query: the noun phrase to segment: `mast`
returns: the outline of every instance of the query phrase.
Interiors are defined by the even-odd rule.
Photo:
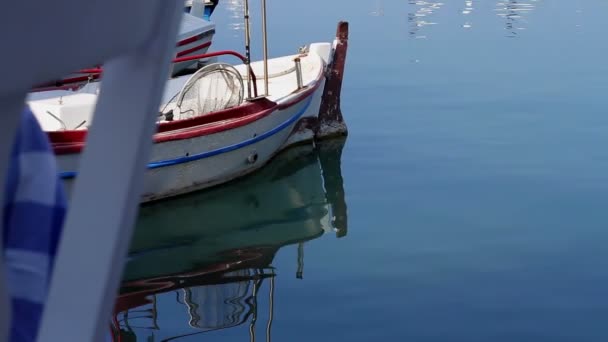
[[[267,325],[266,334],[266,340],[267,342],[271,342],[271,331],[274,314],[274,295],[275,281],[276,275],[274,271],[275,270],[272,270],[272,274],[270,279],[269,300],[269,317]]]
[[[268,65],[268,55],[267,32],[267,19],[266,0],[262,0],[262,15],[263,37],[263,54],[264,72],[264,76],[265,96],[269,96],[269,88]]]
[[[257,79],[252,79],[253,75],[251,67],[251,30],[249,4],[249,0],[244,0],[245,41],[245,51],[247,74],[248,101],[258,97],[257,88]],[[263,51],[264,81],[264,97],[269,96],[269,86],[268,63],[268,52],[267,29],[267,19],[266,0],[262,0],[262,28],[263,34],[262,38],[263,42]],[[252,81],[253,83],[253,96],[252,93]]]
[[[254,281],[253,291],[252,295],[253,309],[252,318],[249,326],[249,330],[250,342],[255,342],[255,325],[257,321],[258,308],[257,301],[257,297],[259,285],[257,278],[259,274],[257,270],[255,270],[254,273],[255,274]]]
[[[247,75],[247,81],[248,99],[251,99],[256,96],[252,96],[251,81],[256,82],[256,80],[252,80],[251,65],[251,40],[250,27],[249,4],[249,0],[245,0],[244,3],[245,38],[245,51]]]

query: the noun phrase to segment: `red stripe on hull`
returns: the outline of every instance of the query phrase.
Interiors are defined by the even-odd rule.
[[[87,74],[83,76],[79,76],[63,79],[34,86],[32,90],[33,92],[37,92],[49,90],[66,89],[70,89],[75,86],[88,81],[90,75],[94,79],[100,78],[101,68],[92,68],[90,69],[83,69],[75,74]],[[178,42],[175,46],[179,47],[184,46],[197,41],[202,40],[214,34],[216,30],[210,30],[197,35],[190,37]],[[175,57],[181,57],[202,49],[210,47],[213,43],[210,41],[177,53]]]
[[[72,87],[78,84],[86,82],[91,78],[91,79],[95,80],[100,78],[100,74],[92,74],[88,75],[78,76],[68,78],[55,82],[51,82],[44,84],[39,85],[34,88],[34,91],[38,92],[46,90],[54,90],[59,89],[62,87]]]
[[[213,134],[243,126],[261,119],[277,110],[282,110],[296,105],[312,95],[319,87],[323,78],[323,68],[321,68],[315,84],[300,91],[300,94],[289,101],[278,104],[267,99],[262,99],[236,107],[188,119],[160,123],[157,127],[157,132],[154,136],[154,142],[159,143],[176,140],[188,139]],[[87,135],[87,130],[72,130],[70,131],[55,131],[47,132],[55,153],[59,155],[80,153],[84,147]]]
[[[211,30],[202,33],[195,36],[190,37],[180,41],[177,43],[177,47],[186,45],[196,41],[201,40],[215,33],[215,30]]]
[[[195,46],[191,48],[181,51],[176,54],[176,57],[181,57],[197,51],[200,50],[207,48],[211,46],[212,42],[207,42],[200,45]]]

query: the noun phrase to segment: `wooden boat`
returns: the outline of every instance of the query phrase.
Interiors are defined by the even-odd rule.
[[[304,244],[323,235],[337,233],[338,238],[346,235],[346,208],[340,168],[340,157],[344,141],[321,142],[315,149],[309,145],[299,146],[282,153],[260,172],[231,184],[170,201],[155,203],[143,207],[132,244],[130,258],[123,277],[124,281],[114,309],[114,330],[124,338],[129,336],[144,340],[153,332],[156,339],[163,340],[193,333],[200,333],[246,324],[255,308],[249,305],[262,288],[262,282],[273,282],[274,272],[271,266],[278,249],[297,247],[297,268],[296,277],[303,278]],[[238,212],[240,215],[225,215],[227,211]]]
[[[224,55],[238,56],[245,63],[234,66],[224,63],[209,64],[193,74],[169,79],[166,85],[160,111],[150,115],[158,115],[157,132],[154,136],[152,156],[147,167],[142,203],[157,200],[224,183],[259,169],[277,153],[289,145],[337,134],[347,134],[338,105],[347,46],[348,25],[340,22],[337,36],[333,43],[313,43],[296,54],[247,64],[249,59],[232,50],[181,58],[178,62]],[[80,156],[86,142],[87,128],[91,120],[102,81],[89,84],[78,91],[60,90],[30,93],[28,103],[44,129],[48,133],[58,160],[61,176],[69,190],[77,176]],[[264,89],[264,95],[258,95],[258,89]]]
[[[212,44],[212,40],[215,33],[215,24],[207,20],[189,13],[184,13],[182,19],[176,41],[175,54],[175,58],[189,57],[206,53]],[[58,89],[76,89],[89,82],[96,81],[101,77],[101,70],[98,66],[77,71],[58,80],[34,86],[33,91],[37,92]],[[173,62],[171,73],[173,75],[177,75],[197,61],[188,59],[184,61]]]

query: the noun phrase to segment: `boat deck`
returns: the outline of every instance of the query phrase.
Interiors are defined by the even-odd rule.
[[[76,91],[66,90],[56,90],[30,93],[27,100],[34,113],[45,131],[51,131],[85,129],[91,123],[98,94],[102,81],[88,84]],[[302,78],[303,87],[313,84],[321,78],[325,66],[323,58],[317,52],[311,52],[307,54],[299,54],[269,59],[268,64],[269,86],[268,99],[274,102],[285,101],[298,90],[295,59],[299,57],[301,62]],[[170,103],[180,92],[193,75],[189,74],[170,79],[167,81],[161,102],[160,111],[166,112],[174,107],[174,103]],[[264,67],[263,62],[259,61],[251,64],[258,90],[258,95],[264,95]],[[243,79],[244,98],[248,98],[247,81],[247,69],[245,64],[234,66]],[[220,89],[199,89],[201,95],[204,91],[206,96],[222,97],[224,92]]]

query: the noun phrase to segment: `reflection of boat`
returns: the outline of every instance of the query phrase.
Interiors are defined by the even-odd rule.
[[[264,282],[268,280],[271,293],[274,287],[274,271],[271,264],[276,253],[282,246],[298,244],[298,278],[302,275],[303,243],[327,233],[336,231],[339,237],[346,235],[346,208],[340,170],[340,158],[343,141],[321,143],[317,147],[301,146],[284,152],[260,172],[229,185],[170,201],[150,204],[142,208],[142,215],[133,240],[131,259],[127,265],[122,290],[116,303],[114,326],[120,327],[122,341],[171,340],[178,337],[237,326],[249,321],[249,325],[255,325],[257,318],[257,298]],[[173,247],[165,246],[166,239],[175,243],[186,242]]]
[[[243,314],[247,312],[247,305],[246,300],[250,291],[250,281],[242,280],[221,284],[216,284],[192,287],[182,289],[184,301],[188,308],[188,313],[190,317],[189,326],[205,330],[230,327],[241,323]],[[245,278],[250,275],[250,270],[246,269],[242,269],[230,273],[229,275]]]
[[[155,274],[176,273],[186,271],[202,261],[206,263],[222,259],[227,250],[237,250],[243,246],[258,247],[270,247],[317,237],[327,231],[338,229],[339,234],[346,230],[345,208],[339,162],[341,147],[326,142],[318,145],[316,149],[311,146],[298,146],[282,153],[272,162],[257,173],[231,184],[167,201],[148,204],[141,209],[140,216],[131,244],[131,251],[135,258],[128,263],[126,270],[125,279],[136,279]],[[177,270],[174,260],[182,260]]]
[[[254,335],[259,309],[258,297],[266,281],[269,283],[270,301],[269,306],[270,316],[267,322],[267,328],[272,323],[275,275],[271,268],[260,264],[213,276],[192,274],[182,274],[173,278],[167,277],[162,280],[166,282],[172,282],[176,286],[135,292],[124,292],[119,295],[113,316],[112,333],[115,341],[170,341],[197,334],[236,327],[249,322],[250,334]]]

